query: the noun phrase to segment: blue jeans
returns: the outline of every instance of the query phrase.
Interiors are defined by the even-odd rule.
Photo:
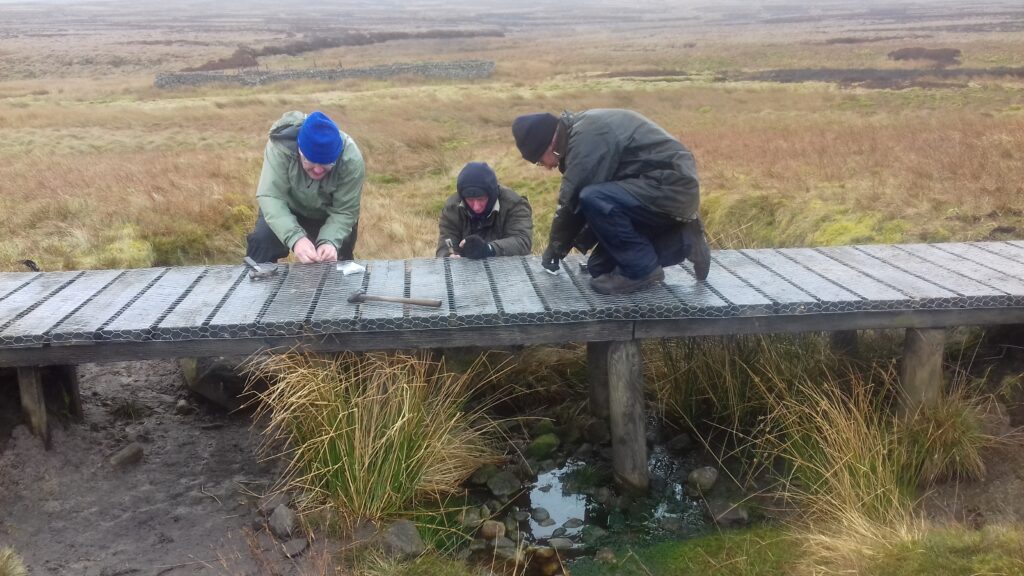
[[[683,223],[668,214],[652,210],[644,205],[615,181],[586,186],[580,193],[579,202],[580,209],[599,241],[588,259],[588,271],[594,277],[610,272],[617,266],[623,276],[633,279],[644,278],[657,267],[681,263],[689,251],[689,246],[684,243],[682,232]]]

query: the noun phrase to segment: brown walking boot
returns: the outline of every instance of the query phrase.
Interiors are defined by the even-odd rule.
[[[704,228],[701,219],[697,218],[686,223],[683,229],[683,234],[685,243],[690,246],[690,252],[687,258],[693,263],[695,275],[697,279],[702,281],[706,279],[709,273],[711,261],[710,249],[706,239]]]
[[[654,270],[642,278],[636,279],[631,279],[622,275],[617,268],[611,272],[591,279],[590,283],[592,288],[599,293],[609,295],[630,293],[644,289],[656,283],[664,280],[665,276],[662,266],[657,266]]]

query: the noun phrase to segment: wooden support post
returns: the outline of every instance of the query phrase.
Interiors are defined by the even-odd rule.
[[[836,354],[847,357],[856,355],[858,348],[858,332],[855,330],[845,330],[841,331],[833,331],[829,333],[832,349]]]
[[[24,412],[28,415],[32,432],[42,439],[47,448],[49,447],[49,433],[46,409],[40,367],[18,367],[17,372],[20,392],[21,404]]]
[[[904,354],[901,375],[902,399],[905,412],[912,413],[924,406],[934,405],[939,399],[942,389],[942,366],[945,337],[945,329],[923,329],[907,328],[905,336]]]
[[[587,375],[589,386],[589,408],[592,415],[598,418],[609,418],[609,401],[608,364],[609,342],[588,342],[586,350]]]
[[[80,419],[84,416],[77,372],[77,367],[74,365],[59,365],[51,367],[53,377],[62,390],[68,413],[72,417],[76,419]]]
[[[621,488],[636,492],[645,492],[648,487],[648,477],[645,426],[645,408],[642,375],[642,360],[639,340],[609,342],[607,356],[610,418],[611,424],[614,475]]]

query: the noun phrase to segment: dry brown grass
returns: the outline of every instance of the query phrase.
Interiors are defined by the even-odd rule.
[[[239,259],[255,207],[253,196],[267,127],[285,110],[326,110],[357,140],[369,164],[357,256],[365,259],[432,255],[438,212],[464,162],[481,159],[496,167],[502,181],[529,197],[536,211],[535,246],[543,248],[559,179],[520,160],[508,130],[514,116],[532,111],[613,107],[635,108],[661,124],[694,150],[702,176],[706,215],[713,240],[721,247],[913,240],[984,239],[997,227],[1024,228],[1024,85],[999,79],[983,79],[966,88],[900,91],[841,89],[821,84],[711,83],[715,71],[800,67],[906,67],[885,57],[901,43],[892,39],[856,47],[820,44],[834,34],[797,27],[790,37],[771,31],[745,29],[741,36],[690,24],[686,35],[652,23],[601,31],[583,25],[574,33],[525,32],[498,38],[407,41],[320,51],[299,57],[274,56],[261,65],[275,67],[371,65],[390,62],[481,57],[499,62],[494,79],[466,83],[416,80],[287,83],[256,88],[218,86],[162,92],[151,87],[152,72],[178,69],[230,53],[241,42],[258,47],[272,42],[242,31],[229,38],[214,29],[197,28],[197,36],[178,43],[148,28],[112,35],[73,36],[60,46],[47,37],[24,36],[4,47],[10,57],[0,68],[0,227],[8,236],[0,251],[0,269],[13,269],[18,258],[33,258],[47,269],[199,262],[230,262]],[[942,41],[963,51],[965,65],[1020,65],[1024,52],[1011,35],[968,36],[950,33]],[[704,80],[679,82],[603,77],[608,71],[678,68]],[[107,61],[116,56],[127,61],[116,66]]]

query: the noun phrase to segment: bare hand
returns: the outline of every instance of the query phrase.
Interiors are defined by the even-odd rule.
[[[319,261],[317,250],[311,241],[307,237],[303,237],[293,245],[293,251],[295,255],[301,263],[313,263]]]
[[[338,256],[337,254],[337,250],[333,244],[327,242],[317,247],[317,256],[319,262],[330,262],[337,261]]]

